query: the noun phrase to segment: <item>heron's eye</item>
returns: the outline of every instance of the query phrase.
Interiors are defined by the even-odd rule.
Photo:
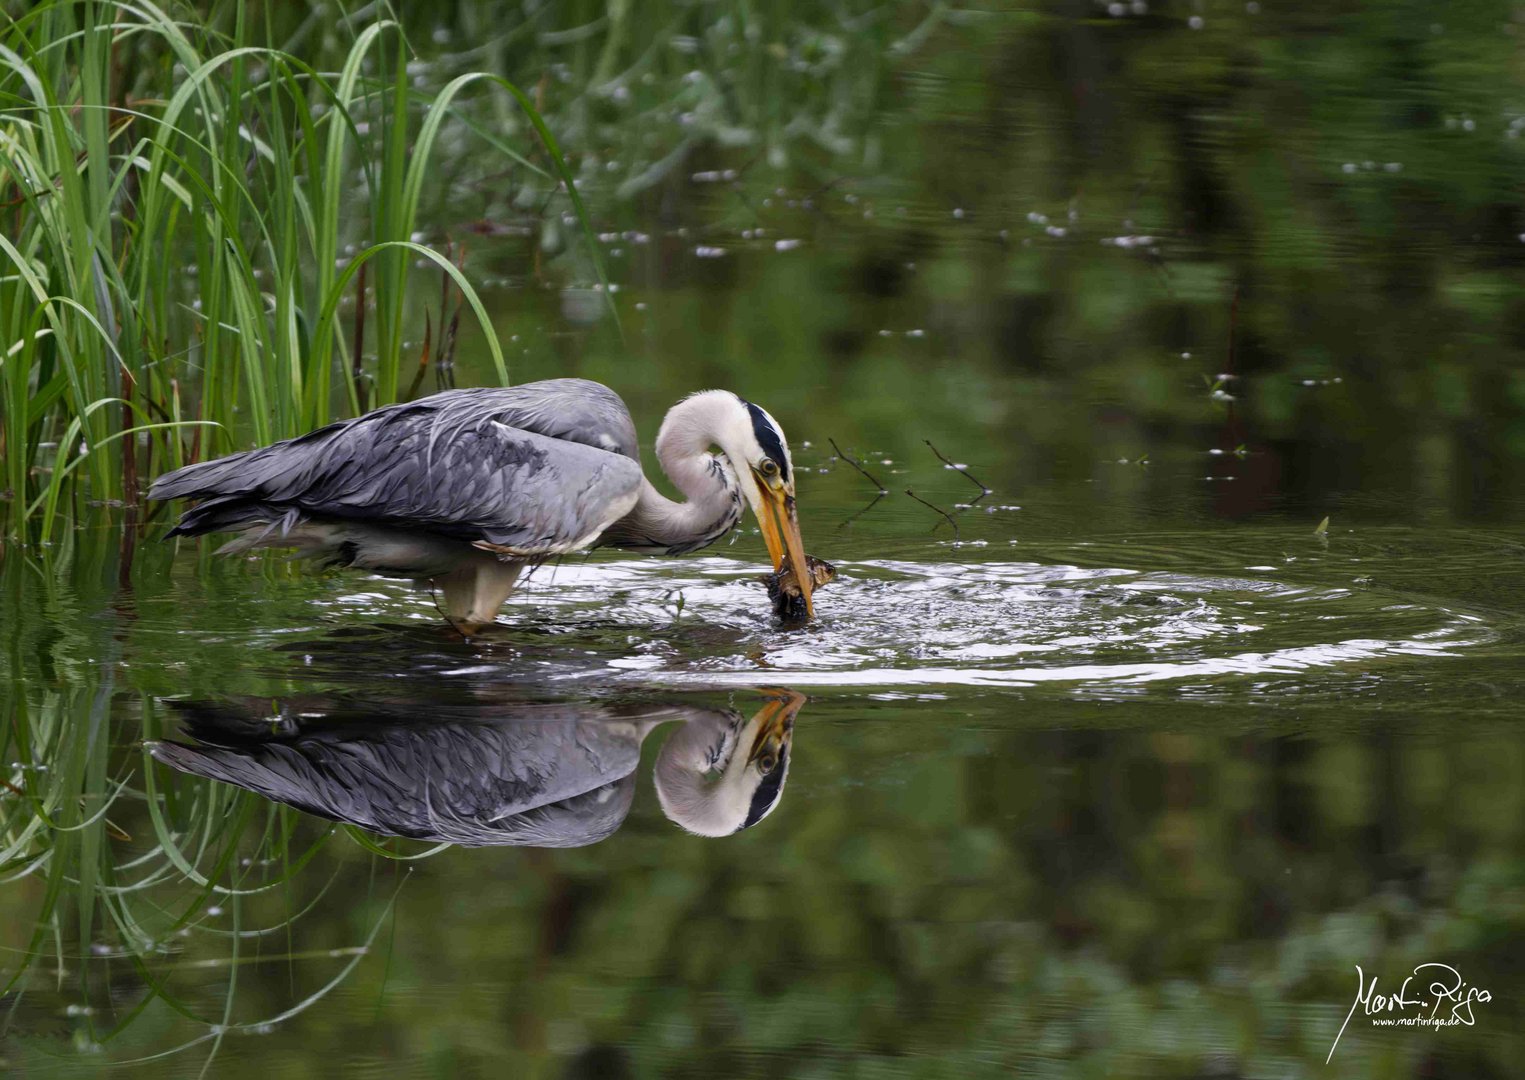
[[[779,474],[779,467],[776,462],[768,458],[763,458],[758,467],[759,472],[764,476],[770,478]]]
[[[776,768],[778,761],[777,757],[770,753],[766,753],[758,759],[758,765],[761,772],[765,776],[769,774]]]

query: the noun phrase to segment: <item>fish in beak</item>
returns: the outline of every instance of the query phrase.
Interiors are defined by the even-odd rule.
[[[769,484],[765,478],[759,477],[762,500],[756,511],[760,526],[775,572],[782,570],[786,560],[795,571],[804,600],[807,618],[814,616],[811,595],[814,583],[808,569],[796,511],[796,503],[791,484]]]

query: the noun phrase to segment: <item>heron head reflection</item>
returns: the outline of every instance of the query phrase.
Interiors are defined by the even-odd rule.
[[[655,783],[659,799],[667,817],[694,835],[721,837],[754,826],[777,807],[787,777],[795,717],[805,698],[789,692],[773,698],[748,720],[735,713],[692,719],[668,738],[655,767]]]
[[[593,844],[618,830],[633,805],[642,741],[659,726],[679,722],[656,758],[656,786],[664,814],[691,834],[725,836],[757,823],[777,806],[787,771],[794,719],[805,699],[791,692],[773,690],[754,715],[682,704],[619,706],[582,702],[437,705],[423,721],[417,703],[362,704],[341,696],[304,698],[271,717],[266,702],[181,703],[179,707],[190,742],[168,741],[149,744],[155,759],[181,771],[238,786],[321,817],[357,825],[377,833],[472,846],[503,845],[565,847]]]

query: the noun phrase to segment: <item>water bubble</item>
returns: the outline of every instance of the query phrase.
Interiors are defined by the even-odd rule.
[[[1192,15],[1187,21],[1189,28],[1193,30],[1198,30],[1202,29],[1204,25],[1204,21],[1202,17],[1197,15]]]
[[[1475,130],[1476,124],[1472,118],[1468,117],[1463,117],[1461,124],[1462,129],[1469,132]]]
[[[1385,171],[1392,173],[1396,173],[1401,171],[1403,167],[1402,162],[1386,162],[1384,166]]]
[[[1347,174],[1354,174],[1357,170],[1357,165],[1352,162],[1347,162],[1341,165],[1342,171]]]
[[[961,208],[954,208],[952,211],[952,216],[956,219],[962,220],[965,215],[965,211]]]
[[[915,338],[920,338],[924,337],[925,333],[924,329],[917,328],[915,329],[908,330],[904,333],[906,337]]]
[[[794,250],[800,247],[803,241],[798,239],[781,239],[774,242],[774,249],[779,252],[784,252]]]
[[[1259,14],[1261,10],[1261,5],[1255,0],[1248,0],[1245,6],[1246,13],[1253,15]]]
[[[725,248],[714,246],[699,245],[694,250],[695,255],[700,258],[712,259],[721,257],[725,255]]]

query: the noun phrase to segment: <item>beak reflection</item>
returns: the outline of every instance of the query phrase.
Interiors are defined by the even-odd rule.
[[[754,716],[748,726],[756,726],[756,733],[748,753],[747,763],[757,763],[764,773],[771,773],[783,759],[791,742],[795,717],[807,699],[793,690],[774,691],[780,696],[772,697]]]

